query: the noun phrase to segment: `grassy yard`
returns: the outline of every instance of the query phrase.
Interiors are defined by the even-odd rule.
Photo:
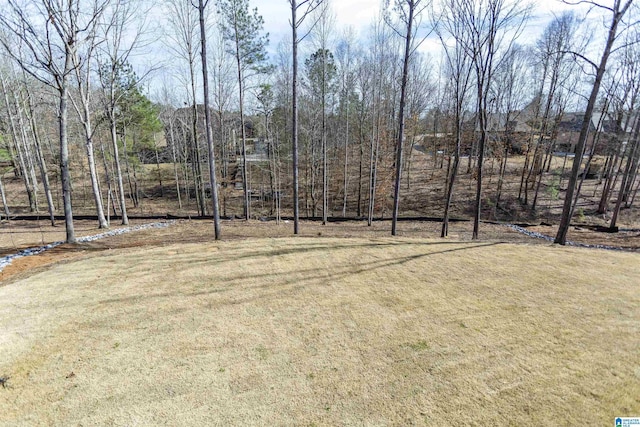
[[[613,425],[614,416],[640,416],[640,270],[636,254],[548,246],[403,238],[263,238],[209,243],[174,243],[148,248],[123,248],[60,264],[0,286],[0,375],[9,377],[5,388],[0,387],[0,425],[367,425]]]

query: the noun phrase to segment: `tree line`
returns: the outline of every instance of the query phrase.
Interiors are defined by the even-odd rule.
[[[638,11],[632,0],[616,0],[606,3],[585,2],[605,27],[593,32],[592,22],[575,10],[554,15],[536,41],[526,42],[526,29],[536,11],[531,4],[518,0],[385,0],[367,34],[358,36],[352,28],[338,29],[329,0],[288,0],[290,37],[268,58],[269,39],[261,14],[245,0],[169,0],[142,2],[119,0],[3,0],[5,12],[0,17],[2,104],[0,108],[0,155],[4,163],[0,186],[5,216],[11,215],[2,178],[11,173],[23,183],[30,211],[40,211],[43,195],[52,225],[55,211],[62,205],[68,242],[75,242],[72,201],[74,176],[87,177],[99,228],[107,227],[110,210],[127,225],[127,206],[137,208],[141,202],[140,164],[155,164],[161,197],[175,194],[180,209],[193,207],[199,215],[213,215],[216,240],[221,236],[220,218],[241,191],[242,217],[250,219],[259,181],[270,213],[279,219],[283,210],[293,216],[295,235],[300,232],[300,216],[321,217],[324,224],[334,214],[364,218],[371,224],[376,214],[389,215],[395,236],[403,200],[419,183],[411,175],[416,150],[427,153],[443,179],[442,237],[446,236],[460,173],[470,174],[474,182],[473,239],[479,238],[480,219],[487,208],[500,209],[508,174],[508,159],[520,156],[518,203],[535,213],[542,185],[566,176],[550,174],[552,160],[561,150],[568,177],[556,243],[564,244],[584,181],[599,161],[599,214],[609,214],[611,228],[615,228],[620,209],[631,206],[640,187],[640,116],[638,112],[640,32],[633,24]],[[169,64],[134,67],[139,58],[161,42]],[[560,140],[569,114],[574,112],[576,140],[566,147]],[[85,159],[71,168],[69,150],[83,149]],[[148,15],[163,16],[161,35],[153,27]],[[144,85],[161,74],[172,76],[150,89]],[[438,54],[424,54],[424,43],[438,44]],[[171,166],[172,189],[163,171],[166,164]],[[488,189],[485,174],[489,172],[496,185]]]

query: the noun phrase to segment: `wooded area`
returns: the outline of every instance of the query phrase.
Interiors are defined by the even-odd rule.
[[[615,232],[621,213],[630,212],[640,188],[640,113],[640,34],[637,5],[631,0],[587,4],[589,13],[580,8],[554,16],[534,41],[527,29],[537,11],[532,4],[519,0],[386,0],[367,33],[358,34],[351,28],[338,28],[329,0],[288,0],[291,16],[282,18],[282,26],[289,25],[292,38],[279,44],[272,57],[262,15],[245,0],[167,0],[132,2],[124,0],[3,0],[0,18],[0,190],[5,218],[28,213],[46,214],[53,225],[58,212],[64,213],[67,242],[74,242],[73,213],[94,214],[100,228],[108,227],[113,218],[126,225],[131,212],[213,217],[216,240],[225,235],[219,218],[292,218],[294,234],[298,234],[300,217],[317,218],[325,223],[333,218],[392,219],[392,235],[402,216],[434,216],[442,218],[441,237],[446,237],[451,217],[474,219],[473,239],[481,236],[481,219],[511,222],[542,219],[560,223],[556,243],[565,244],[572,217],[593,215]],[[143,67],[141,57],[154,61],[159,54],[167,62]],[[438,53],[425,53],[424,43],[438,44]],[[162,53],[149,50],[162,42]]]

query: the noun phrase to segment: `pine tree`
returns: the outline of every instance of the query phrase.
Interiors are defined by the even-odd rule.
[[[261,34],[265,22],[256,7],[250,12],[248,0],[218,0],[218,12],[221,17],[220,24],[223,36],[227,46],[227,51],[235,57],[237,69],[242,150],[242,158],[241,162],[243,181],[244,203],[244,215],[247,221],[250,217],[250,201],[246,157],[246,133],[244,115],[244,102],[247,80],[256,74],[265,73],[268,69],[265,64],[267,59],[266,48],[269,40],[267,34]]]

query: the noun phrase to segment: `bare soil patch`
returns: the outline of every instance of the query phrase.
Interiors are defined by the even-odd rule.
[[[521,245],[499,243],[500,236],[515,234],[504,227],[496,227],[493,241],[465,242],[468,224],[453,225],[454,240],[428,240],[420,235],[433,232],[424,224],[402,223],[402,238],[389,239],[387,224],[326,226],[304,224],[305,236],[281,238],[277,234],[290,231],[290,224],[225,225],[227,241],[213,242],[207,223],[183,222],[172,227],[109,238],[73,259],[27,276],[13,276],[0,291],[0,376],[9,376],[5,389],[0,388],[0,423],[23,425],[408,425],[445,422],[466,425],[533,425],[570,424],[607,425],[615,416],[640,414],[640,276],[637,254],[558,247],[546,243]],[[342,237],[325,237],[332,232]]]

